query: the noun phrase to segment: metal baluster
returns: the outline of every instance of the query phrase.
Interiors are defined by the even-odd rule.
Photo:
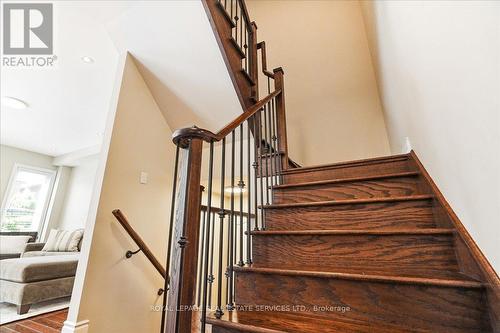
[[[251,202],[252,198],[251,193],[251,150],[250,140],[251,136],[250,131],[250,123],[251,122],[247,121],[247,177],[247,195],[248,199],[247,206],[247,219],[246,217],[247,227],[246,231],[247,233],[247,257],[246,264],[252,264],[251,251],[251,221],[250,217],[251,211]]]
[[[277,146],[276,125],[276,116],[275,118],[276,111],[275,98],[271,99],[272,105],[272,110],[271,115],[272,127],[271,125],[272,131],[272,139],[274,155],[273,159],[274,167],[274,172],[275,184],[278,185],[279,181],[279,177],[277,176],[281,173],[279,172],[278,171],[278,166],[281,156],[279,151],[279,147]],[[277,155],[278,160],[276,158]]]
[[[265,137],[264,143],[266,146],[266,156],[265,154],[266,162],[266,167],[265,165],[266,171],[266,205],[270,204],[269,196],[270,198],[269,191],[269,180],[270,172],[269,167],[270,165],[268,156],[270,145],[269,147],[268,141],[269,143],[268,134],[268,122],[269,104],[265,104],[267,105],[264,108],[264,139]]]
[[[270,181],[271,185],[271,199],[272,201],[275,182],[274,184],[274,178],[275,170],[273,160],[275,155],[274,148],[272,142],[272,127],[271,116],[273,111],[273,107],[271,101],[268,104],[268,114],[267,112],[269,126],[268,129],[269,133],[268,134],[269,139],[268,143],[269,151],[268,157],[269,165],[271,172],[271,177]]]
[[[253,117],[253,122],[254,144],[254,161],[252,165],[254,169],[254,195],[255,207],[254,205],[255,215],[254,230],[258,231],[259,230],[258,221],[258,191],[257,187],[258,183],[257,184],[258,172],[258,161],[257,163],[258,157],[257,153],[258,155],[257,149],[258,151],[256,136],[257,138],[257,112]]]
[[[216,212],[212,211],[211,224],[212,222],[211,228],[212,232],[211,234],[210,255],[210,262],[209,266],[210,268],[210,272],[208,276],[209,289],[208,290],[208,308],[212,308],[212,287],[215,280],[215,278],[213,272],[214,252],[215,222],[215,213]],[[208,243],[207,246],[208,248]]]
[[[198,294],[197,303],[199,307],[201,304],[202,284],[204,267],[203,262],[205,246],[205,239],[204,234],[205,236],[206,216],[206,210],[202,211],[201,225],[202,223],[201,238],[201,247],[199,253],[200,258],[199,263],[199,267],[198,288]]]
[[[239,191],[239,203],[240,215],[239,213],[240,218],[239,237],[239,257],[238,266],[244,266],[243,255],[244,254],[243,247],[244,249],[243,240],[243,203],[244,205],[243,197],[243,193],[245,186],[243,179],[243,160],[244,154],[243,147],[244,149],[243,140],[243,124],[240,124],[240,151],[239,155],[240,159],[240,168],[239,172],[240,178],[238,183]]]
[[[217,303],[217,308],[215,312],[215,316],[220,319],[224,313],[222,309],[222,289],[223,285],[222,283],[223,279],[222,275],[223,249],[224,223],[224,219],[226,214],[224,210],[224,206],[225,202],[224,198],[225,168],[225,154],[226,138],[223,138],[222,142],[221,171],[221,193],[220,208],[219,217],[220,221],[219,240],[219,247],[218,256],[219,260],[218,265],[218,280]]]
[[[210,241],[211,227],[211,221],[212,189],[213,165],[214,145],[212,141],[210,144],[209,170],[208,183],[208,192],[207,207],[206,238],[207,247]],[[206,255],[204,259],[205,270],[204,273],[204,283],[203,298],[202,311],[201,332],[204,333],[206,325],[207,300],[208,278],[208,270],[209,258],[208,251],[206,251]]]
[[[239,21],[238,12],[238,8],[239,8],[238,4],[238,0],[236,0],[235,11],[235,17],[234,15],[235,23],[235,32],[234,41],[235,39],[237,46],[238,44],[238,19]]]
[[[235,132],[233,129],[231,140],[232,140],[231,155],[231,197],[230,222],[228,235],[229,239],[228,256],[228,265],[227,269],[228,275],[228,300],[227,309],[230,311],[234,309],[233,298],[233,275],[234,253],[234,231],[235,219],[234,208],[235,168]]]
[[[247,53],[248,45],[248,37],[247,39],[248,31],[248,27],[245,20],[245,26],[244,43],[244,52],[245,56],[244,60],[245,70],[247,73],[249,72],[248,67],[248,57]]]
[[[167,250],[166,277],[164,283],[164,289],[162,304],[161,328],[160,333],[163,333],[165,329],[165,320],[167,296],[167,290],[169,290],[169,283],[170,278],[169,274],[171,255],[172,244],[173,234],[173,229],[175,210],[175,203],[177,187],[177,182],[179,155],[180,149],[177,145],[176,149],[174,169],[173,185],[171,201],[171,209],[170,214],[169,229]]]
[[[259,116],[259,135],[260,133],[259,142],[259,161],[260,167],[259,171],[260,175],[260,195],[261,201],[260,199],[261,207],[261,229],[265,231],[265,227],[264,208],[263,209],[264,202],[264,185],[263,178],[264,170],[262,158],[263,152],[263,139],[262,122],[262,118],[264,115],[264,109],[261,109]]]
[[[240,35],[240,42],[239,44],[242,49],[243,49],[243,25],[244,17],[241,1],[240,2]]]

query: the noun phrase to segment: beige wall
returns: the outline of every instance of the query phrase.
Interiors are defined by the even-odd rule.
[[[90,320],[89,333],[111,332],[130,333],[159,331],[160,312],[151,311],[151,306],[161,304],[161,298],[155,293],[163,284],[162,279],[141,253],[127,260],[124,255],[127,250],[134,250],[136,247],[111,214],[113,209],[120,208],[128,217],[132,225],[150,247],[160,261],[165,263],[167,232],[169,214],[172,174],[175,150],[171,140],[171,132],[142,78],[132,58],[128,56],[125,66],[100,199],[85,279],[78,320]],[[149,182],[145,185],[138,182],[141,170],[149,173]]]
[[[57,226],[59,229],[72,230],[80,228],[84,228],[87,220],[92,193],[95,181],[98,161],[97,155],[84,160],[78,165],[72,168],[71,175],[68,181],[68,187],[65,193],[65,198],[64,203]]]
[[[268,64],[268,68],[282,66],[285,73],[286,107],[290,157],[303,165],[319,164],[385,155],[389,154],[389,146],[382,112],[379,100],[359,3],[354,1],[272,1],[247,0],[249,14],[258,26],[258,39],[266,41]]]
[[[500,272],[500,253],[497,248],[500,237],[500,30],[500,2],[462,1],[375,1],[362,3],[386,118],[392,151],[399,152],[405,137],[409,137],[414,149],[466,227],[495,268]]]

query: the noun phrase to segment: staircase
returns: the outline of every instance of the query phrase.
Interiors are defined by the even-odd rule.
[[[219,318],[208,318],[214,332],[439,332],[491,332],[484,284],[460,271],[456,245],[457,232],[451,220],[447,217],[426,176],[413,154],[313,167],[299,168],[283,171],[283,184],[274,187],[273,204],[261,207],[265,212],[265,230],[253,231],[253,265],[235,266],[235,301],[238,309]]]
[[[407,154],[302,168],[288,157],[283,68],[267,71],[265,42],[257,42],[257,24],[250,20],[244,0],[202,0],[244,112],[217,133],[195,127],[180,129],[173,134],[173,142],[177,145],[168,245],[163,304],[168,309],[162,313],[161,333],[249,332],[276,333],[359,332],[500,333],[500,279],[451,208],[413,151]],[[262,99],[259,95],[262,81],[267,89]],[[228,187],[231,193],[228,199],[223,194]],[[201,215],[202,201],[206,208]]]

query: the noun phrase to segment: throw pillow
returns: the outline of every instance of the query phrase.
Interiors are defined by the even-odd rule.
[[[84,229],[79,229],[72,231],[52,229],[49,235],[46,243],[42,250],[42,251],[53,252],[79,252],[78,245],[83,236]]]
[[[23,253],[27,243],[32,238],[29,235],[25,236],[2,235],[0,238],[0,254],[18,254]]]

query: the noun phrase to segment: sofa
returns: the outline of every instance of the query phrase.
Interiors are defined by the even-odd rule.
[[[17,258],[3,260],[0,266],[0,302],[5,302],[17,305],[17,314],[23,314],[28,312],[32,304],[44,301],[70,296],[72,292],[73,285],[78,262],[79,254],[67,254],[65,255],[39,256],[32,256]]]
[[[37,237],[38,232],[0,232],[0,260],[12,258],[19,258],[25,252],[27,247],[35,242]]]
[[[17,305],[17,314],[24,314],[28,312],[32,304],[45,301],[71,296],[74,281],[79,258],[79,254],[81,239],[80,237],[77,248],[72,245],[72,251],[53,250],[44,243],[28,243],[20,258],[15,258],[5,259],[0,262],[0,302],[5,302]],[[56,241],[57,245],[61,243]]]

